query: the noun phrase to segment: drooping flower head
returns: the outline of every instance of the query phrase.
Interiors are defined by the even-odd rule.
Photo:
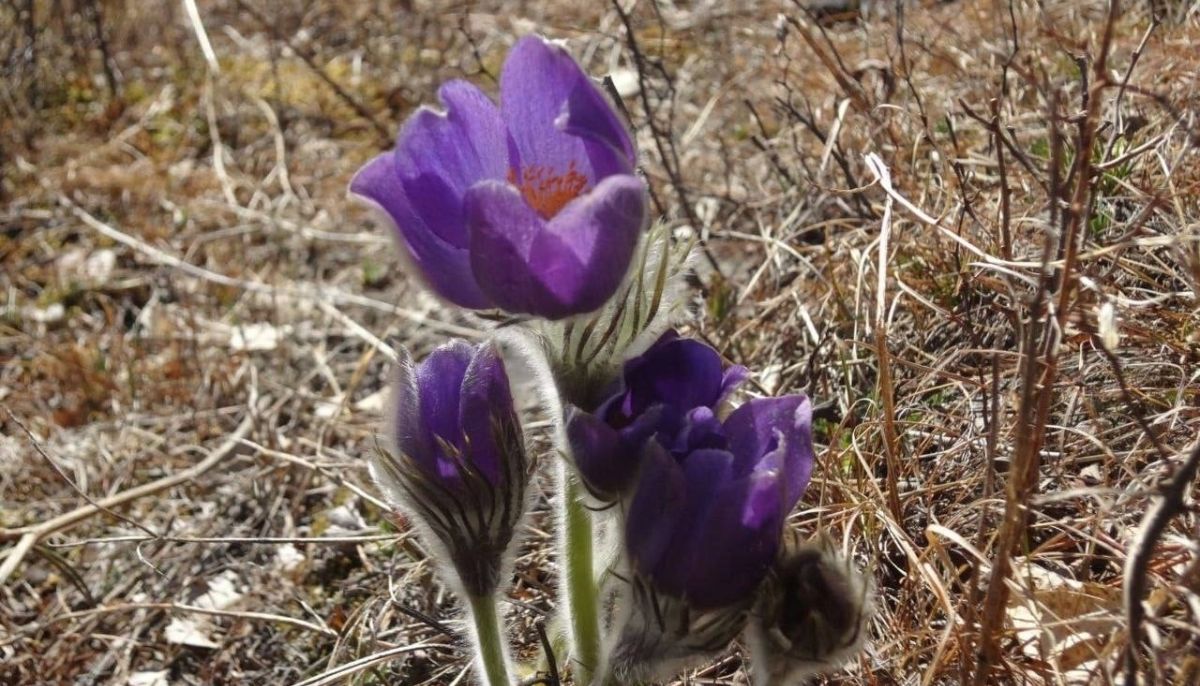
[[[470,82],[450,80],[438,90],[445,112],[423,107],[410,117],[401,130],[396,148],[369,161],[351,181],[351,192],[378,207],[395,224],[403,251],[429,287],[451,303],[471,309],[497,309],[555,319],[597,310],[613,295],[626,274],[647,215],[644,183],[634,174],[636,155],[630,135],[611,105],[565,49],[540,37],[527,35],[514,46],[501,70],[499,106]]]
[[[525,506],[529,464],[505,368],[493,343],[473,346],[459,339],[439,347],[417,366],[402,350],[394,391],[391,444],[371,457],[369,465],[373,477],[392,504],[408,512],[433,536],[433,543],[442,547],[466,593],[480,598],[497,590],[504,559]]]
[[[566,431],[579,476],[596,496],[619,501],[623,512],[623,545],[634,579],[634,609],[613,652],[614,665],[623,678],[646,678],[694,657],[723,648],[741,629],[759,587],[778,555],[785,520],[807,486],[813,466],[810,402],[802,395],[750,400],[723,417],[722,403],[733,387],[747,376],[743,367],[723,369],[719,354],[708,345],[668,333],[645,354],[628,362],[615,392],[593,413],[571,412]]]

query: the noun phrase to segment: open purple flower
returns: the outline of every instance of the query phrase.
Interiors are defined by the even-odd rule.
[[[473,346],[459,339],[439,347],[417,366],[403,351],[394,391],[391,445],[371,457],[369,465],[373,477],[392,504],[410,513],[433,537],[433,543],[440,544],[466,591],[479,598],[496,590],[504,557],[524,508],[529,465],[505,367],[493,344]]]
[[[798,501],[810,479],[814,457],[811,441],[811,406],[805,395],[750,400],[721,420],[718,407],[731,388],[746,376],[742,367],[723,370],[718,353],[705,344],[667,334],[645,354],[626,363],[619,389],[592,414],[573,412],[567,430],[573,457],[584,482],[599,496],[626,496],[625,547],[636,572],[650,581],[656,592],[683,599],[694,609],[718,608],[748,600],[768,571],[778,552],[784,520]]]
[[[379,208],[395,224],[404,253],[431,289],[450,302],[469,309],[497,309],[555,319],[597,310],[614,294],[627,271],[647,215],[644,183],[634,174],[636,154],[630,135],[608,101],[564,49],[538,36],[526,36],[513,47],[501,71],[499,107],[473,84],[458,79],[444,84],[438,91],[445,113],[423,107],[410,117],[401,130],[396,148],[369,161],[351,181],[350,191]]]

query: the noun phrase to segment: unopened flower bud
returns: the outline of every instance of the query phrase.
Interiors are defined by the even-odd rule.
[[[755,683],[764,686],[783,686],[800,683],[807,677],[839,668],[859,649],[864,639],[871,614],[871,595],[869,583],[847,560],[823,546],[811,543],[791,545],[780,557],[761,589],[759,600],[748,624],[747,635],[751,650]]]
[[[447,561],[467,595],[484,598],[497,590],[505,557],[525,508],[530,468],[504,365],[493,343],[474,346],[458,339],[438,348],[417,366],[403,350],[395,384],[390,445],[372,456],[368,464],[373,477],[391,504],[410,514],[432,544],[443,549],[437,557]]]

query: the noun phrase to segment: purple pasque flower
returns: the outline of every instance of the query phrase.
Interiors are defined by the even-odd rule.
[[[403,252],[433,292],[457,305],[472,309],[494,308],[556,320],[598,309],[614,294],[628,269],[647,216],[645,185],[634,173],[636,154],[630,135],[611,105],[563,47],[537,36],[525,36],[514,46],[501,70],[499,106],[470,82],[449,80],[438,90],[444,113],[423,106],[403,125],[396,147],[368,162],[351,181],[350,191],[383,211],[396,227]]]
[[[663,445],[676,452],[706,445],[706,441],[719,440],[719,424],[716,414],[723,401],[749,375],[745,367],[734,365],[725,370],[718,352],[702,342],[681,337],[670,329],[644,353],[625,362],[620,378],[591,414],[574,407],[568,410],[567,433],[575,463],[589,490],[600,499],[613,499],[627,489],[638,470],[642,448],[648,438],[655,437]]]
[[[656,592],[683,599],[694,609],[711,609],[748,601],[774,561],[779,548],[784,521],[801,496],[811,476],[814,456],[811,440],[811,405],[805,395],[749,400],[722,419],[719,407],[733,386],[745,378],[746,370],[737,366],[723,371],[718,352],[701,342],[680,338],[672,332],[625,366],[618,390],[592,414],[574,411],[566,426],[572,454],[583,480],[596,495],[625,499],[625,548],[636,573],[649,580]]]
[[[529,463],[504,364],[494,344],[472,345],[457,339],[439,347],[416,366],[406,352],[402,350],[394,392],[390,445],[370,457],[371,474],[391,503],[412,515],[444,551],[465,591],[480,598],[494,591],[499,583],[503,559],[524,509]]]

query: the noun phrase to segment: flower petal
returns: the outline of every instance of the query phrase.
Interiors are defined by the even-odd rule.
[[[649,439],[656,436],[667,441],[678,428],[682,420],[674,409],[660,404],[648,408],[638,416],[630,423],[620,428],[619,433],[625,445],[637,447],[635,451],[640,451],[642,445]],[[603,414],[597,413],[602,418]]]
[[[547,236],[535,246],[531,256],[535,270],[543,281],[572,314],[591,312],[603,306],[613,295],[624,279],[639,241],[646,219],[646,187],[639,177],[625,175],[609,176],[588,193],[569,204],[549,222]]]
[[[706,564],[693,564],[686,582],[685,593],[692,606],[698,609],[723,607],[751,597],[775,560],[781,542],[782,526],[787,514],[783,501],[784,485],[780,482],[781,476],[777,471],[763,471],[724,486],[713,499],[702,541]]]
[[[396,149],[396,165],[413,208],[434,234],[450,245],[462,249],[467,247],[467,229],[463,213],[463,198],[468,188],[485,179],[503,180],[509,169],[509,138],[498,108],[481,90],[463,80],[451,80],[438,89],[438,95],[445,108],[445,113],[423,106],[405,122]]]
[[[547,290],[536,278],[529,265],[529,258],[534,242],[546,231],[545,222],[524,200],[515,188],[505,183],[485,181],[469,190],[466,197],[468,225],[471,236],[470,261],[475,280],[497,306],[512,312],[533,314],[552,308],[555,304]]]
[[[566,428],[572,459],[589,490],[595,495],[602,498],[610,498],[622,493],[631,481],[637,469],[640,450],[631,448],[622,441],[619,433],[596,416],[572,407],[567,411]]]
[[[685,483],[686,498],[675,533],[653,572],[656,587],[666,593],[682,598],[688,589],[690,578],[698,567],[720,564],[719,560],[725,556],[737,556],[741,552],[734,549],[725,550],[712,548],[710,544],[710,531],[716,522],[711,521],[715,497],[728,482],[732,472],[733,456],[725,450],[696,450],[687,455],[682,464]]]
[[[636,162],[636,149],[627,127],[607,98],[592,84],[591,79],[586,79],[586,86],[573,89],[568,97],[565,110],[556,121],[556,125],[568,134],[598,141],[621,153],[632,169]]]
[[[671,450],[678,456],[687,454],[689,452],[704,449],[726,450],[728,446],[728,441],[724,434],[722,425],[711,408],[702,406],[691,409],[685,416],[682,427],[675,437]]]
[[[657,567],[675,532],[678,524],[684,523],[681,517],[687,494],[684,474],[674,459],[654,440],[646,444],[641,456],[641,467],[637,480],[637,485],[626,519],[625,541],[626,549],[636,568],[645,573],[650,573]]]
[[[496,104],[473,84],[462,80],[452,80],[442,85],[438,93],[445,111],[439,112],[427,107],[419,108],[406,122],[400,134],[396,151],[398,167],[406,181],[432,177],[440,181],[439,191],[460,203],[468,188],[483,179],[505,180],[509,167],[508,135]],[[425,217],[440,237],[457,247],[466,247],[467,237],[459,208],[458,216],[445,218]],[[457,220],[457,225],[452,227],[452,220]],[[416,193],[409,194],[417,200]]]
[[[519,40],[508,55],[500,76],[500,105],[503,118],[512,136],[518,156],[512,165],[518,171],[530,165],[542,166],[556,173],[563,173],[574,163],[593,186],[609,175],[632,173],[633,167],[632,144],[611,107],[569,53],[562,47],[532,34]]]
[[[730,441],[730,449],[737,459],[736,474],[742,477],[765,459],[778,460],[786,488],[786,504],[789,511],[800,498],[810,479],[815,457],[812,445],[811,424],[811,404],[805,395],[798,394],[774,398],[757,399],[746,402],[731,413],[723,426]]]
[[[402,459],[420,460],[422,456],[430,454],[432,447],[429,434],[421,417],[421,409],[413,361],[407,349],[401,347],[398,351],[399,357],[393,379],[390,413],[391,423],[389,427],[390,441]]]
[[[504,476],[509,472],[503,468],[510,457],[506,452],[524,447],[519,441],[521,436],[508,377],[501,357],[493,344],[485,343],[475,351],[462,380],[458,421],[465,439],[464,450],[471,463],[494,486],[503,487]]]
[[[613,176],[569,204],[547,224],[525,201],[514,187],[487,180],[469,189],[467,196],[467,215],[471,236],[471,264],[477,283],[496,305],[510,311],[556,319],[597,310],[612,296],[622,281],[634,252],[645,217],[645,190],[641,180],[631,176]]]
[[[459,306],[475,309],[489,308],[490,303],[477,286],[471,272],[468,253],[439,238],[412,205],[397,168],[397,156],[393,150],[373,159],[357,172],[350,184],[350,192],[364,202],[375,208],[391,225],[403,248],[402,252],[428,287],[443,298]]]
[[[620,409],[628,417],[635,417],[653,404],[667,404],[684,412],[696,407],[715,405],[722,390],[722,364],[720,356],[713,348],[699,341],[683,338],[673,338],[665,342],[654,345],[646,352],[626,364],[624,372],[626,394]]]
[[[472,346],[460,339],[454,339],[436,349],[415,368],[415,382],[420,401],[421,428],[429,437],[432,445],[439,446],[438,439],[455,448],[462,448],[462,430],[459,424],[462,384],[473,353]],[[444,479],[455,479],[459,473],[457,461],[439,447],[430,453],[436,455],[436,465],[427,465],[436,470],[436,475]]]
[[[725,370],[722,378],[721,389],[717,403],[719,405],[729,399],[729,398],[737,388],[749,378],[750,374],[749,370],[745,367],[740,365],[732,365]]]

